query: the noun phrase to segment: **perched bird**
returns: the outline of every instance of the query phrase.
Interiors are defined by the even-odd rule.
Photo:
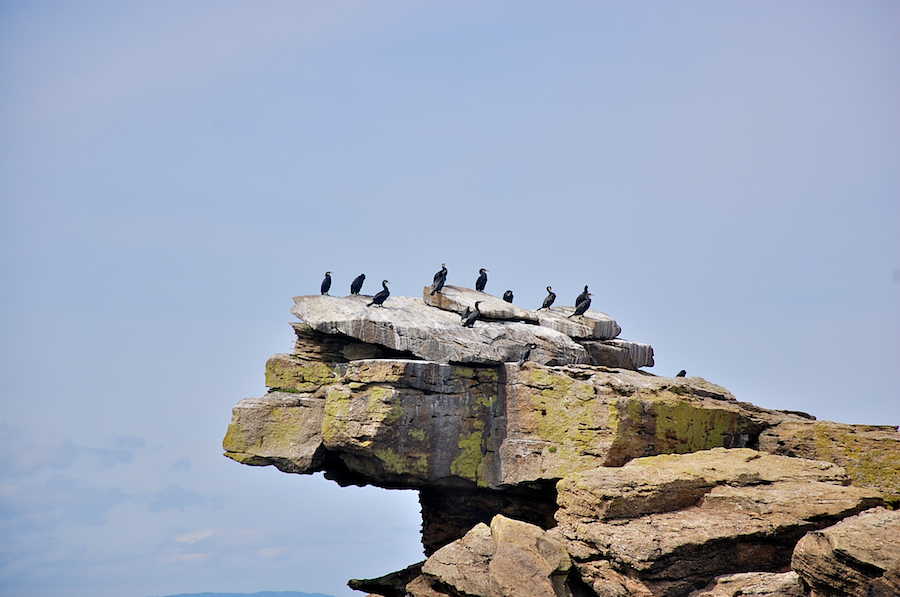
[[[475,310],[469,313],[461,324],[465,327],[472,327],[481,314],[479,307],[482,301],[476,301],[475,306]]]
[[[466,306],[466,307],[465,311],[461,314],[461,321],[465,321],[468,316],[472,313],[472,311],[470,307]]]
[[[682,370],[678,372],[675,377],[686,377],[686,370]]]
[[[447,275],[447,270],[446,265],[442,262],[442,269],[437,272],[434,276],[430,294],[433,295],[438,292],[442,289],[446,281]]]
[[[325,276],[322,282],[321,287],[321,295],[327,295],[332,283],[331,276],[331,271],[325,273]]]
[[[513,293],[511,290],[506,290],[503,296],[503,300],[509,303],[512,303],[514,298]]]
[[[569,317],[570,318],[576,316],[581,316],[587,311],[591,304],[591,294],[587,294],[585,298],[580,302],[576,305],[575,310]]]
[[[589,296],[590,296],[588,292],[588,285],[584,285],[584,290],[581,294],[580,293],[576,299],[574,304],[577,306],[579,304],[583,301]]]
[[[358,295],[360,292],[366,277],[364,273],[355,278],[352,282],[350,288],[350,295]]]
[[[373,298],[373,299],[367,306],[377,305],[382,306],[385,301],[390,295],[390,293],[387,287],[389,283],[386,279],[382,281],[383,290],[379,291]]]
[[[487,277],[486,272],[489,271],[483,268],[479,270],[480,275],[476,282],[476,291],[483,292],[487,282]]]
[[[518,365],[521,366],[529,359],[532,350],[538,346],[533,343],[529,343],[522,352],[518,361]]]
[[[552,292],[550,285],[546,287],[548,295],[544,300],[541,309],[548,309],[554,302],[556,298],[556,294]]]

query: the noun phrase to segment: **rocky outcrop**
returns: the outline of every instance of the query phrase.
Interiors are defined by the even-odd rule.
[[[782,573],[768,573],[762,572],[742,573],[720,576],[709,585],[703,589],[691,593],[689,597],[804,597],[805,593],[804,588],[796,572],[790,571]]]
[[[223,443],[225,455],[239,462],[303,474],[321,471],[335,482],[419,490],[422,513],[422,540],[428,561],[378,579],[353,581],[352,587],[385,596],[480,595],[599,595],[686,596],[692,592],[790,595],[814,585],[813,572],[786,576],[795,544],[804,536],[897,496],[900,436],[896,428],[852,426],[816,421],[809,415],[764,409],[738,401],[726,389],[698,377],[666,378],[638,370],[654,358],[650,346],[618,339],[619,326],[603,313],[570,318],[571,306],[530,312],[475,291],[446,286],[442,293],[420,299],[390,297],[382,307],[368,307],[369,297],[296,297],[293,313],[304,321],[293,324],[297,337],[292,353],[274,355],[266,365],[267,395],[238,402]],[[459,312],[481,299],[484,316],[471,329],[461,326]],[[897,567],[888,566],[869,585],[893,587]]]
[[[830,528],[809,533],[799,541],[793,556],[793,567],[811,589],[811,597],[853,597],[896,596],[900,594],[900,512],[877,508],[843,520]]]
[[[598,594],[611,583],[604,571],[610,568],[643,584],[650,595],[681,596],[725,573],[780,570],[789,564],[795,543],[807,532],[882,503],[880,494],[872,489],[852,487],[843,469],[831,463],[767,455],[753,450],[720,448],[686,455],[667,455],[636,459],[619,468],[597,468],[565,477],[558,485],[558,527],[552,531],[564,540],[584,581],[592,585]]]

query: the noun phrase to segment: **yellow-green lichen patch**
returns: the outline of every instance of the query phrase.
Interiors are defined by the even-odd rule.
[[[420,441],[424,441],[426,436],[424,429],[418,428],[410,428],[408,432],[409,436],[416,440]]]
[[[476,370],[472,367],[467,367],[457,365],[459,366],[455,366],[454,371],[455,376],[471,379],[476,376]]]
[[[389,449],[374,450],[374,456],[381,461],[385,471],[392,474],[403,475],[403,474],[414,475],[421,478],[426,478],[428,471],[428,463],[426,454],[421,454],[416,457],[409,457],[403,456]]]
[[[883,493],[888,504],[896,508],[900,503],[900,454],[896,441],[870,439],[855,433],[852,427],[823,422],[814,424],[814,439],[817,458],[835,463],[845,468],[853,485],[877,489]]]
[[[476,420],[473,425],[474,431],[463,435],[458,442],[460,453],[452,462],[450,468],[452,474],[474,482],[480,486],[486,486],[484,455],[482,453],[483,434],[485,426],[485,422],[481,420]]]
[[[240,425],[240,415],[236,412],[232,415],[232,420],[229,425],[223,440],[223,449],[228,452],[243,452],[247,446],[245,435]]]
[[[662,400],[654,403],[656,435],[658,441],[657,450],[682,454],[719,447],[724,447],[726,438],[735,435],[739,426],[737,413],[727,410],[699,408],[685,400]]]
[[[403,415],[403,407],[399,399],[395,399],[393,387],[371,387],[368,398],[368,418],[375,422],[383,424],[390,424],[396,422]]]
[[[596,391],[592,384],[570,378],[566,375],[554,373],[539,369],[533,369],[534,384],[543,389],[532,396],[534,408],[539,415],[538,432],[541,438],[557,445],[564,452],[566,447],[570,448],[576,453],[589,453],[597,440],[594,418],[594,412]]]
[[[349,392],[343,392],[335,389],[330,391],[326,395],[325,412],[323,423],[323,439],[327,442],[331,441],[340,436],[347,436],[351,410],[351,396]]]
[[[325,363],[319,362],[306,362],[284,355],[277,355],[266,361],[265,382],[267,387],[280,390],[305,392],[314,390],[320,387],[336,381],[339,376],[333,367]]]

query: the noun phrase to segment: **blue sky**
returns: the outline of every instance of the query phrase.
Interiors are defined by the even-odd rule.
[[[778,2],[368,2],[218,3],[8,2],[0,4],[0,441],[0,593],[13,596],[143,596],[187,592],[289,590],[351,595],[344,581],[398,570],[420,558],[418,503],[414,492],[339,487],[323,479],[237,465],[221,456],[221,441],[236,401],[263,393],[264,360],[292,347],[291,296],[317,292],[324,270],[332,270],[338,292],[365,271],[369,293],[386,277],[394,294],[416,296],[444,261],[452,284],[473,286],[479,267],[490,269],[489,291],[514,290],[519,305],[537,307],[550,284],[566,305],[589,283],[596,307],[618,320],[625,338],[653,344],[659,375],[682,369],[728,387],[741,400],[851,423],[900,424],[900,48],[900,6],[892,2]]]

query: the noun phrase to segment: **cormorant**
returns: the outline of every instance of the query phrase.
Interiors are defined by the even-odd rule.
[[[442,269],[437,272],[434,276],[430,294],[433,295],[441,290],[444,285],[446,281],[447,275],[447,270],[446,265],[442,262]]]
[[[390,295],[390,293],[387,287],[389,283],[386,279],[382,281],[383,290],[379,291],[373,298],[372,300],[367,306],[377,305],[381,306]]]
[[[321,285],[321,295],[327,295],[332,283],[331,277],[331,273],[329,270],[325,275],[324,279]]]
[[[522,352],[518,361],[518,365],[521,366],[529,359],[532,350],[538,346],[534,343],[529,343],[526,347]]]
[[[503,296],[503,300],[509,303],[512,303],[514,298],[513,293],[511,290],[507,290],[504,294]]]
[[[360,293],[361,289],[366,277],[365,274],[361,274],[351,282],[350,291],[351,295],[357,295]]]
[[[686,370],[682,370],[678,372],[675,377],[686,377]]]
[[[465,320],[472,312],[471,308],[467,305],[465,310],[461,315],[461,321],[465,321]]]
[[[575,301],[575,305],[577,306],[589,296],[588,289],[588,285],[584,285],[584,291],[580,294],[578,296]]]
[[[545,309],[549,309],[549,308],[554,302],[556,298],[556,294],[552,292],[550,285],[546,287],[548,295],[544,300],[541,308]]]
[[[479,270],[480,275],[476,282],[476,291],[483,292],[487,282],[487,277],[486,272],[489,271],[483,268]]]
[[[465,327],[472,327],[475,322],[481,314],[479,307],[482,301],[475,301],[475,310],[470,313],[461,324]]]
[[[585,298],[580,302],[576,305],[575,310],[569,317],[570,318],[576,316],[581,316],[587,311],[591,304],[591,294],[587,294]]]

